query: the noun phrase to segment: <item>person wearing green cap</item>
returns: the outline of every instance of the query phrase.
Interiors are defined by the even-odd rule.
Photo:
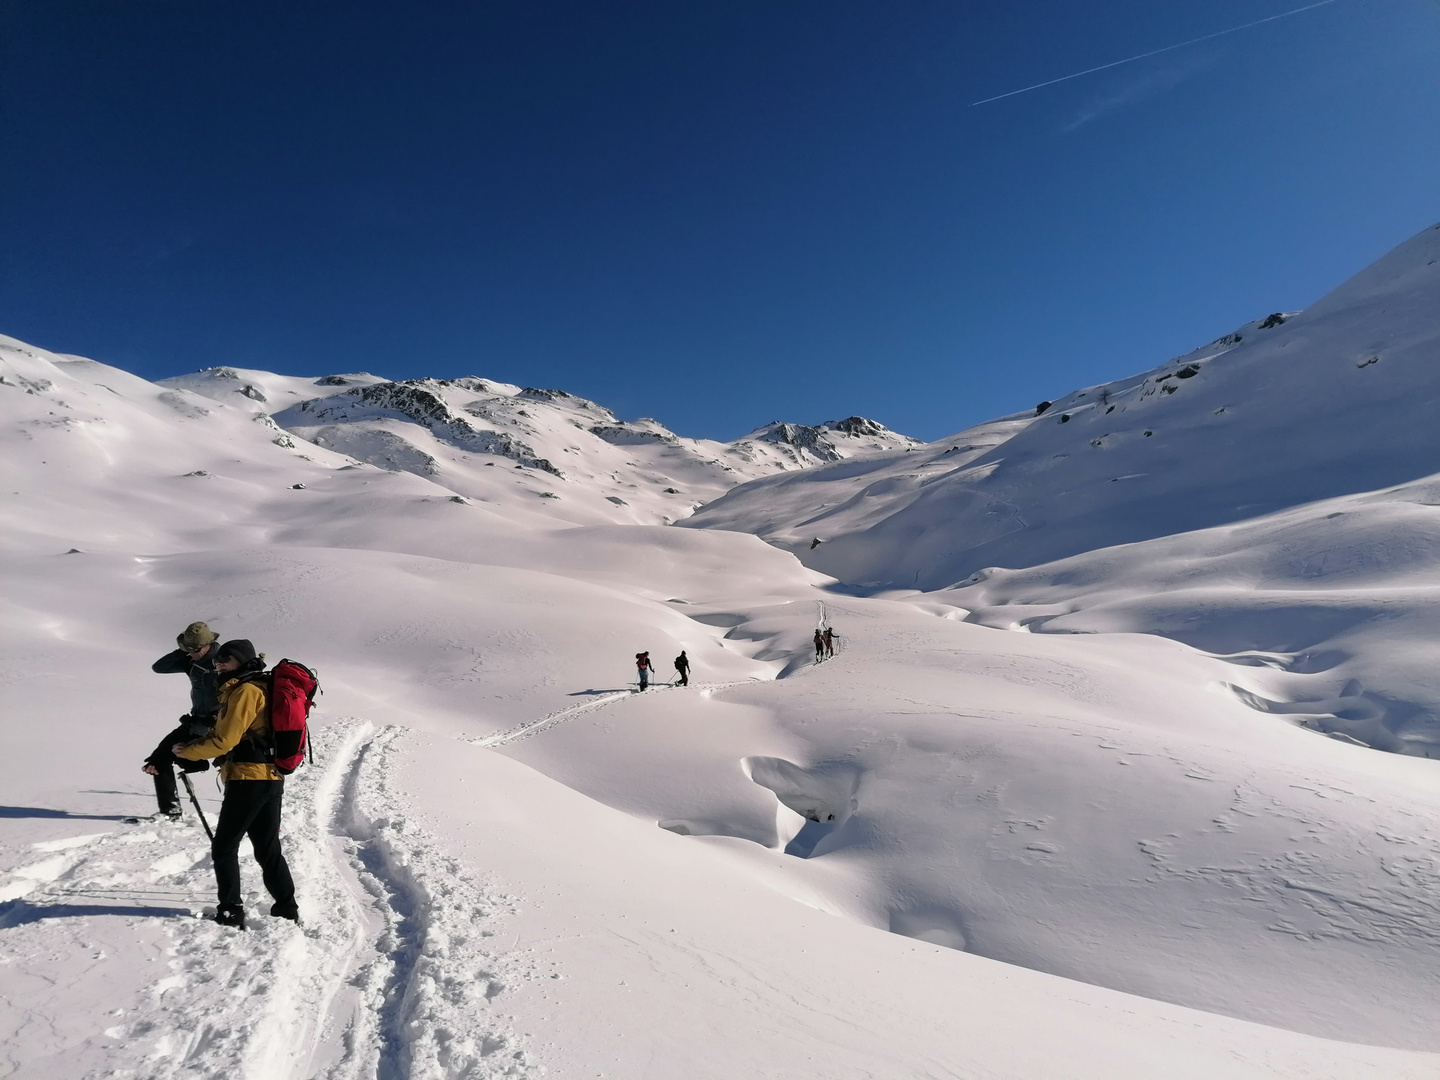
[[[265,658],[248,639],[236,639],[223,643],[214,654],[215,669],[219,673],[221,713],[212,730],[198,741],[172,746],[174,755],[183,761],[225,757],[219,776],[225,784],[223,802],[210,847],[220,900],[213,921],[243,931],[246,925],[237,852],[242,837],[248,836],[262,872],[262,880],[274,900],[270,915],[299,922],[296,889],[279,839],[285,778],[262,747],[272,746],[270,697],[274,686],[265,676]]]
[[[203,622],[193,622],[176,637],[177,649],[163,656],[152,665],[152,671],[159,673],[186,673],[191,683],[191,712],[179,718],[179,725],[164,737],[143,763],[142,770],[153,777],[158,808],[155,819],[180,820],[182,812],[174,771],[176,764],[189,773],[209,769],[209,763],[176,760],[170,749],[177,742],[188,742],[206,734],[213,726],[220,707],[214,662],[218,635]]]

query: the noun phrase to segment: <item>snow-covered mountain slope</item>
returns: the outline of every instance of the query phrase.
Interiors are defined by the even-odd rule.
[[[47,353],[8,338],[0,338],[0,390],[3,394],[5,426],[0,431],[0,451],[9,465],[5,489],[3,545],[10,551],[50,551],[72,547],[157,552],[230,544],[244,536],[261,543],[283,511],[276,505],[322,477],[357,489],[379,476],[359,477],[354,460],[307,445],[277,427],[268,415],[221,406],[186,389],[161,387],[96,361]]]
[[[464,557],[483,545],[492,564],[534,566],[547,546],[546,534],[578,525],[658,524],[692,505],[660,484],[693,481],[700,490],[722,491],[743,466],[753,473],[799,465],[788,449],[769,453],[745,440],[712,446],[738,464],[706,463],[694,454],[695,440],[680,440],[649,420],[623,425],[598,406],[559,392],[500,387],[485,395],[425,379],[409,387],[362,374],[302,379],[240,369],[213,369],[155,384],[91,360],[55,354],[0,337],[0,388],[11,388],[0,445],[9,461],[35,460],[37,472],[8,492],[4,544],[12,550],[135,550],[153,554],[204,547],[275,542],[397,550],[441,557]],[[401,402],[422,418],[422,405],[443,409],[444,393],[485,400],[497,416],[507,410],[544,419],[550,434],[523,445],[498,424],[451,436],[494,441],[495,453],[452,447],[412,417],[386,419],[387,408],[355,405],[358,391]],[[535,446],[568,464],[570,458],[555,451],[555,429],[570,424],[566,440],[586,443],[568,479],[557,476]],[[352,421],[286,430],[267,411],[278,403],[282,418],[354,413]],[[882,437],[862,430],[844,452],[866,452]],[[575,429],[576,417],[588,413],[592,422],[609,417],[600,435]],[[416,464],[426,437],[446,468]],[[623,547],[614,537],[596,541],[596,552]],[[410,454],[403,470],[383,457]],[[397,535],[391,527],[399,517],[413,526]],[[387,467],[341,451],[361,451]],[[697,551],[715,547],[713,539],[697,541]],[[673,536],[670,547],[693,545]],[[391,439],[386,424],[402,432]]]
[[[551,501],[544,511],[552,519],[578,524],[669,524],[745,480],[916,443],[860,416],[813,426],[773,422],[732,443],[681,438],[653,419],[622,421],[603,406],[560,390],[525,388],[479,378],[387,382],[366,374],[299,379],[240,369],[218,368],[162,381],[168,387],[189,390],[247,411],[270,414],[277,424],[303,439],[390,471],[407,471],[502,513],[534,514],[537,498]],[[511,473],[483,472],[498,467]]]
[[[1419,715],[1440,709],[1440,690],[1416,673],[1433,630],[1426,587],[1433,492],[1421,482],[1212,531],[1093,552],[1073,565],[984,575],[950,592],[855,596],[749,533],[586,521],[617,480],[651,465],[555,474],[495,453],[444,449],[466,429],[507,435],[556,467],[578,400],[530,401],[521,391],[419,382],[446,406],[425,424],[360,400],[398,386],[358,374],[341,383],[211,371],[167,387],[9,341],[0,344],[0,448],[7,462],[0,618],[6,754],[0,756],[0,944],[0,1052],[10,1075],[326,1078],[573,1075],[1086,1078],[1428,1078],[1440,1071],[1440,910],[1436,904],[1440,787]],[[195,618],[321,671],[318,760],[287,783],[286,833],[308,928],[275,925],[252,864],[241,862],[256,929],[240,941],[195,918],[210,888],[205,842],[194,823],[129,831],[115,819],[154,805],[138,763],[186,702],[183,682],[148,670]],[[359,433],[391,430],[441,463],[436,475],[363,463],[277,427],[267,409]],[[1295,702],[1317,706],[1314,728],[1367,707],[1408,754],[1379,754],[1293,723]],[[647,648],[664,674],[682,647],[694,662],[694,687],[633,692],[633,653]],[[807,475],[832,479],[937,453],[871,449]],[[973,455],[1034,425],[1015,417],[975,430]],[[820,620],[840,631],[839,655],[816,666],[810,638]],[[1243,652],[1275,627],[1292,629],[1285,652]],[[572,499],[540,497],[563,482]]]
[[[1440,471],[1440,442],[1432,422],[1440,402],[1440,230],[1440,225],[1417,235],[1304,311],[1287,318],[1270,316],[1143,375],[1073,392],[1044,410],[986,424],[925,447],[752,482],[728,494],[683,523],[688,526],[749,531],[798,554],[807,564],[850,583],[934,589],[951,584],[986,566],[1027,567],[1091,550],[1238,521],[1307,502],[1392,486]]]

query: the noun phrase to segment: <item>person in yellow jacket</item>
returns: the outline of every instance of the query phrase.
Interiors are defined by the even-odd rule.
[[[241,894],[238,852],[241,836],[249,835],[265,886],[274,900],[271,915],[298,921],[295,887],[281,847],[279,835],[284,778],[267,759],[266,750],[270,742],[269,706],[263,684],[250,678],[264,671],[264,658],[247,639],[235,639],[220,646],[215,659],[221,711],[212,731],[203,739],[171,748],[175,757],[194,761],[225,756],[220,775],[225,786],[222,806],[212,842],[212,859],[216,873],[219,901],[215,922],[244,930],[245,916]]]

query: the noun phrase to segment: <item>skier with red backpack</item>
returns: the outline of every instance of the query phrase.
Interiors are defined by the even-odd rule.
[[[211,847],[220,903],[213,919],[222,925],[245,929],[245,915],[241,896],[238,851],[241,836],[249,836],[266,888],[274,900],[270,915],[298,921],[295,887],[279,839],[284,778],[301,763],[307,743],[306,718],[318,686],[312,671],[287,659],[266,674],[263,654],[257,654],[250,640],[238,639],[221,644],[215,658],[221,710],[213,730],[203,739],[171,748],[175,757],[192,761],[223,757],[220,775],[226,788]]]
[[[636,653],[636,661],[639,689],[642,693],[647,689],[649,678],[654,670],[649,657],[648,651]]]

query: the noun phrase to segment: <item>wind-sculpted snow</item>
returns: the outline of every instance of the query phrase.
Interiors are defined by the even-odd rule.
[[[1100,550],[1022,570],[989,568],[935,597],[969,612],[965,618],[985,626],[1047,634],[1146,633],[1168,637],[1236,665],[1228,684],[1237,698],[1262,714],[1374,749],[1440,759],[1440,684],[1436,680],[1433,648],[1440,628],[1440,476],[1391,489],[1318,502],[1243,523]]]

